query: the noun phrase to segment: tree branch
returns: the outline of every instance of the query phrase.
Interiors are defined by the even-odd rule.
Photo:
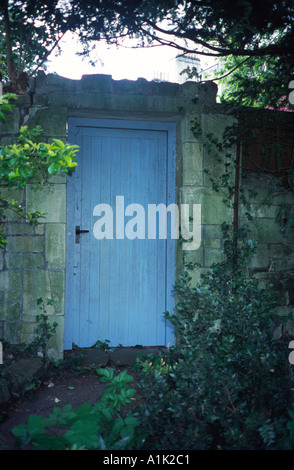
[[[57,39],[53,45],[50,50],[47,51],[47,52],[42,59],[35,69],[31,72],[30,76],[33,76],[37,71],[44,63],[45,62],[56,47],[62,38],[64,37],[65,33],[64,31],[58,39]]]
[[[253,58],[251,57],[252,56],[248,57],[235,66],[235,67],[225,74],[220,77],[212,78],[214,79],[205,80],[201,80],[201,83],[204,83],[209,81],[213,81],[220,80],[228,76],[232,73],[243,64],[249,60]]]
[[[145,20],[143,21],[155,31],[155,34],[144,28],[143,24],[140,26],[142,33],[148,36],[159,43],[171,46],[188,53],[195,53],[208,56],[212,56],[223,57],[231,55],[236,56],[257,57],[261,57],[269,55],[274,56],[280,56],[294,53],[294,47],[290,41],[291,46],[281,46],[277,44],[271,44],[267,46],[263,46],[257,49],[233,48],[228,44],[226,47],[218,47],[196,36],[200,33],[196,32],[187,31],[184,33],[178,32],[174,30],[167,30],[160,27],[149,20]],[[162,34],[172,36],[184,40],[188,40],[194,42],[194,43],[207,49],[213,52],[207,52],[189,48],[173,41],[160,37],[156,34],[156,31]]]
[[[0,0],[0,9],[2,10],[3,14],[4,21],[5,39],[6,44],[7,62],[7,67],[9,79],[12,81],[15,74],[15,68],[12,56],[11,30],[8,7],[8,0]]]

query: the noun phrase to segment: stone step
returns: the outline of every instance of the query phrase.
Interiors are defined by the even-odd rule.
[[[40,379],[45,371],[44,363],[40,357],[28,357],[26,358],[22,358],[10,364],[5,370],[5,374],[0,379],[0,405],[6,403],[11,399],[15,398],[28,387],[30,386],[34,378]]]
[[[98,349],[82,348],[66,352],[71,356],[76,357],[82,354],[83,358],[82,362],[85,367],[94,368],[102,368],[107,366],[112,367],[125,367],[134,365],[138,358],[143,358],[150,354],[157,355],[162,351],[166,351],[166,347],[158,347],[131,347],[111,348],[106,350]],[[5,373],[0,379],[0,406],[19,396],[32,382],[34,378],[40,379],[46,371],[45,365],[40,357],[29,357],[27,358],[22,358],[12,363],[6,368]]]
[[[150,354],[158,354],[162,351],[166,351],[166,347],[126,347],[112,348],[104,350],[100,349],[91,349],[83,348],[69,352],[69,355],[83,355],[83,364],[90,367],[103,367],[107,366],[114,367],[119,367],[130,366],[136,363],[137,358],[145,357]]]

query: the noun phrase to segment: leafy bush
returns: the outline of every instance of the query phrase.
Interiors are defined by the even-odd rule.
[[[224,251],[227,261],[215,265],[197,286],[193,287],[187,274],[182,277],[176,285],[177,303],[176,314],[166,313],[166,317],[174,326],[179,343],[173,352],[174,359],[168,370],[143,367],[141,388],[148,399],[139,416],[148,434],[145,445],[162,449],[270,449],[283,444],[285,424],[288,420],[288,410],[291,406],[291,386],[292,378],[290,366],[287,360],[287,347],[273,338],[275,321],[274,302],[269,291],[261,287],[255,279],[248,279],[246,266],[253,245],[245,241],[237,251],[228,234],[228,227],[224,226]]]
[[[294,410],[290,410],[289,413],[289,419],[286,425],[286,435],[284,441],[284,449],[289,450],[293,450],[294,448]]]
[[[49,177],[58,173],[67,173],[74,170],[77,165],[76,157],[79,147],[75,145],[71,145],[63,142],[59,139],[53,139],[51,143],[42,142],[41,138],[43,131],[39,125],[32,129],[27,126],[22,126],[14,143],[0,147],[0,189],[7,187],[12,189],[23,188],[29,183],[37,187],[47,182]],[[44,217],[43,211],[28,212],[24,212],[24,208],[20,202],[13,199],[8,198],[0,192],[0,221],[3,222],[9,212],[14,212],[25,219],[32,225],[38,225],[40,219]],[[9,101],[18,97],[13,94],[4,94],[0,101],[0,119],[7,120],[6,114],[15,108]],[[1,223],[0,226],[0,248],[4,249],[7,243],[5,235],[1,233]]]
[[[99,402],[94,405],[86,403],[73,410],[71,403],[61,407],[56,407],[47,419],[37,415],[29,416],[27,424],[22,424],[13,428],[13,434],[18,437],[22,446],[30,445],[35,450],[89,449],[101,450],[116,449],[120,450],[138,448],[142,445],[143,437],[140,432],[135,432],[140,424],[138,418],[130,412],[125,415],[121,413],[126,404],[130,403],[136,392],[128,383],[134,379],[124,371],[114,377],[114,369],[98,369],[97,373],[102,376],[101,381],[105,383],[107,388],[103,393]],[[56,433],[56,427],[60,429]]]

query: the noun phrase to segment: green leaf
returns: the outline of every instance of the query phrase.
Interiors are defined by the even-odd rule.
[[[114,370],[112,369],[105,369],[99,368],[101,369],[97,369],[96,371],[98,375],[102,375],[101,382],[106,382],[112,380],[114,376]]]
[[[12,429],[13,436],[14,435],[18,437],[22,437],[24,433],[27,428],[28,427],[24,424],[20,424],[16,426]]]

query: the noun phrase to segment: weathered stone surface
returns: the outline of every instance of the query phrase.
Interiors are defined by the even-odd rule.
[[[51,359],[58,360],[63,359],[64,345],[64,313],[62,310],[62,314],[58,315],[54,314],[49,316],[48,320],[50,324],[57,323],[57,327],[55,333],[50,339],[47,346],[47,353],[48,357],[53,358]]]
[[[33,128],[37,125],[41,126],[44,131],[45,135],[50,136],[66,136],[67,109],[63,107],[59,107],[55,107],[35,108],[31,108],[28,123],[29,127]]]
[[[161,349],[162,348],[152,347],[122,347],[123,348],[118,348],[112,351],[112,350],[107,351],[108,356],[111,364],[115,366],[126,366],[135,364],[138,358],[142,358],[147,356],[149,354],[159,354]]]
[[[7,380],[4,378],[0,378],[0,404],[3,404],[9,401],[10,397],[10,394]]]
[[[263,219],[259,218],[254,220],[254,224],[251,224],[252,238],[259,243],[283,243],[284,237],[280,227],[274,219]]]
[[[91,75],[83,75],[81,81],[81,83],[83,90],[93,93],[93,92],[97,92],[101,93],[110,92],[112,91],[112,76],[110,75],[103,74],[99,75],[95,75],[89,74]]]
[[[46,231],[46,242],[45,247],[46,259],[48,264],[48,268],[53,269],[60,269],[65,268],[65,224],[47,224]]]
[[[25,293],[23,305],[24,311],[25,314],[36,315],[40,314],[40,306],[37,305],[37,299],[41,298],[45,301],[48,297],[51,300],[52,296],[49,275],[48,271],[44,269],[45,270],[25,270],[23,276],[23,288]],[[53,307],[49,305],[46,309],[47,314],[53,314]]]
[[[195,142],[187,142],[183,144],[182,148],[183,164],[183,185],[190,186],[203,186],[203,153],[202,144]]]
[[[43,251],[44,248],[43,243],[43,238],[35,236],[8,236],[7,239],[7,243],[6,248],[8,252],[21,252],[19,253],[28,252],[34,252],[34,253]]]
[[[212,189],[208,188],[197,187],[193,188],[191,187],[183,187],[182,192],[181,203],[192,204],[201,204],[201,219],[202,225],[210,225],[214,224],[220,226],[224,222],[230,222],[232,219],[232,210],[225,205],[223,201],[223,194],[215,193]]]
[[[17,320],[20,318],[21,310],[20,303],[18,302],[1,302],[0,305],[0,320],[5,321],[10,321]]]
[[[253,256],[250,262],[250,267],[259,268],[265,268],[269,267],[270,261],[269,250],[268,248],[261,245],[259,245],[256,252]]]
[[[21,287],[22,283],[21,274],[17,272],[6,270],[2,270],[4,271],[0,271],[0,282],[1,290],[19,290]]]
[[[28,358],[23,358],[19,360],[7,367],[6,374],[7,379],[11,392],[17,392],[34,377],[37,378],[41,377],[44,370],[44,365],[41,358],[35,357],[30,357]]]
[[[34,227],[26,223],[15,223],[11,222],[13,223],[4,223],[3,226],[3,231],[4,235],[33,235],[34,233]]]
[[[29,184],[26,188],[27,201],[26,208],[27,212],[34,212],[40,210],[44,212],[45,218],[41,220],[45,223],[66,223],[66,184],[50,184],[36,190]]]
[[[1,135],[10,134],[17,134],[19,130],[19,110],[20,109],[16,108],[11,112],[9,114],[9,118],[5,121],[1,119],[0,122],[0,133]]]
[[[21,324],[19,321],[11,322],[5,322],[5,336],[1,336],[6,340],[12,344],[19,344],[20,340],[20,334]]]
[[[5,403],[18,394],[23,389],[28,386],[33,378],[41,378],[45,370],[44,362],[38,357],[29,357],[27,358],[23,358],[11,364],[6,368],[5,373],[5,378],[0,378],[0,404]]]
[[[50,270],[48,272],[51,291],[51,295],[55,314],[64,314],[64,303],[65,281],[65,274],[64,270]]]
[[[92,367],[96,368],[100,367],[104,367],[108,364],[109,360],[108,354],[104,351],[99,349],[82,349],[79,351],[81,355],[82,353],[83,359],[83,364],[87,367]]]

